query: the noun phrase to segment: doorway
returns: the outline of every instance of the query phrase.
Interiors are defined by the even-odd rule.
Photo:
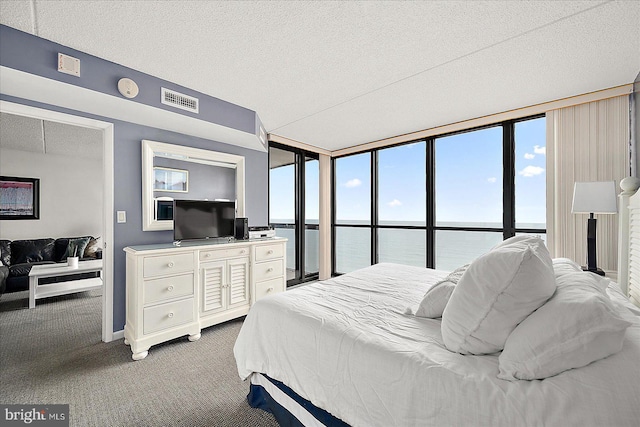
[[[107,342],[114,340],[113,325],[113,213],[113,124],[110,123],[26,105],[0,100],[0,112],[14,115],[43,120],[55,123],[63,124],[98,130],[102,136],[102,162],[103,204],[102,227],[103,246],[102,251],[103,263],[102,278],[103,282],[102,305],[102,341]]]

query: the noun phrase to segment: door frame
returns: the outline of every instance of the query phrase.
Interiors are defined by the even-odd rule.
[[[103,169],[103,264],[102,276],[103,284],[102,307],[102,330],[101,337],[104,342],[114,341],[113,320],[113,273],[114,205],[114,155],[113,151],[114,141],[114,123],[54,111],[18,103],[0,100],[0,112],[88,128],[102,131]]]

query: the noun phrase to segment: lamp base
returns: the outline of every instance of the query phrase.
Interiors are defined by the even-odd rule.
[[[597,268],[594,270],[589,269],[588,267],[582,266],[582,270],[585,271],[591,272],[597,274],[601,276],[605,276],[605,272],[602,270],[603,269]]]

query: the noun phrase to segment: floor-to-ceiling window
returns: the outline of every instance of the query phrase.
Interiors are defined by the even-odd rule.
[[[319,240],[319,163],[317,154],[277,144],[271,142],[269,150],[269,163],[270,167],[269,186],[269,223],[276,231],[276,236],[287,237],[287,286],[318,278],[319,268],[318,262]]]
[[[505,238],[523,232],[544,235],[546,231],[545,125],[545,117],[537,116],[502,123],[338,158],[333,160],[334,200],[333,236],[334,250],[333,274],[346,273],[377,262],[391,262],[449,270],[471,261]]]
[[[503,240],[503,130],[501,125],[488,128],[475,130],[434,139],[435,157],[434,165],[435,173],[435,269],[451,270],[471,261]]]
[[[334,192],[335,196],[334,209],[334,235],[332,240],[334,244],[334,270],[341,272],[349,272],[370,265],[372,261],[371,254],[372,230],[371,205],[371,153],[366,153],[335,159]]]

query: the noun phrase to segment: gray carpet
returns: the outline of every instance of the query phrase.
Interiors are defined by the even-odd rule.
[[[146,360],[132,362],[130,348],[121,340],[105,344],[101,340],[101,301],[100,290],[83,293],[40,300],[35,309],[28,310],[28,292],[5,294],[0,300],[0,402],[6,404],[70,404],[70,426],[278,426],[273,416],[261,410],[250,408],[246,401],[249,385],[238,377],[232,350],[243,319],[204,329],[200,340],[192,343],[183,338],[152,347]]]

